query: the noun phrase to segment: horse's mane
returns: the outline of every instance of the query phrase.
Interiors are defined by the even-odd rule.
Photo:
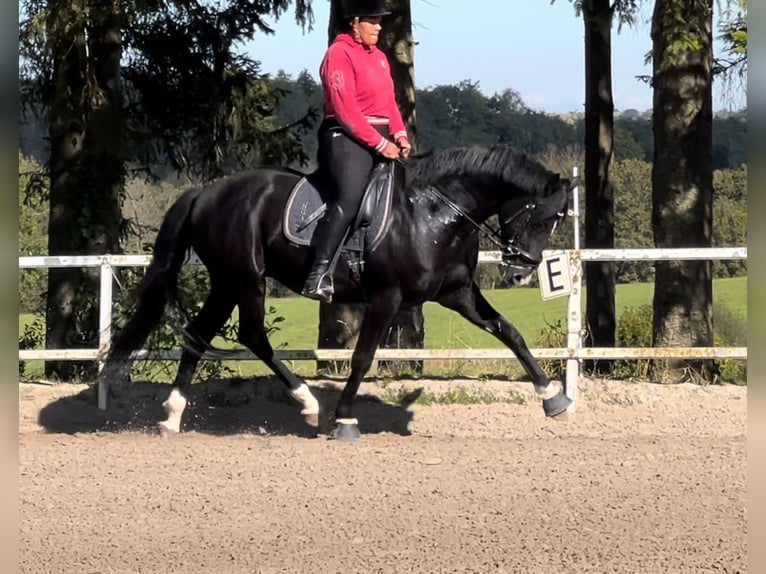
[[[529,156],[507,145],[484,146],[475,145],[471,146],[444,148],[413,156],[407,162],[406,176],[408,184],[416,186],[435,185],[441,180],[465,177],[489,177],[496,178],[536,195],[542,195],[548,191],[548,185],[557,175]]]

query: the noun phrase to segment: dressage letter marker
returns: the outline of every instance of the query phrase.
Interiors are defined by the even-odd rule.
[[[569,269],[568,258],[566,254],[557,254],[544,257],[538,268],[538,275],[542,300],[546,300],[569,295],[571,291],[571,280]]]

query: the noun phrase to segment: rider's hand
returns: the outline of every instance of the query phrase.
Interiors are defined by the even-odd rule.
[[[411,144],[406,136],[400,136],[396,142],[401,151],[401,155],[406,158],[410,155],[411,149]]]
[[[383,156],[389,159],[398,159],[400,156],[400,149],[397,145],[392,142],[388,141],[385,147],[381,153]]]

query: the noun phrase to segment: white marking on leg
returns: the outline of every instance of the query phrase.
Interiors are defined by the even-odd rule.
[[[298,387],[291,390],[290,392],[291,396],[297,400],[303,407],[301,411],[301,415],[314,415],[319,414],[319,403],[310,390],[307,384],[301,383]]]
[[[181,418],[187,404],[187,399],[182,395],[178,389],[173,389],[168,398],[162,405],[169,419],[158,424],[166,429],[176,433],[180,432]]]
[[[554,384],[553,382],[549,382],[548,386],[542,387],[535,387],[536,392],[544,401],[553,397],[558,393],[560,389],[558,385]]]
[[[358,419],[354,418],[340,418],[335,421],[339,424],[348,425],[357,425],[358,423]]]

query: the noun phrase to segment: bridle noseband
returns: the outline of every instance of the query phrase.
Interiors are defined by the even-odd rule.
[[[501,266],[505,267],[513,265],[536,267],[540,264],[541,258],[533,256],[530,252],[519,245],[519,234],[518,230],[511,238],[504,241],[501,233],[484,222],[477,222],[472,218],[458,205],[448,198],[433,186],[427,186],[427,190],[447,205],[459,215],[466,219],[480,231],[484,233],[501,251]],[[526,229],[531,221],[535,210],[541,206],[539,202],[531,202],[524,205],[521,209],[503,221],[502,225],[505,226],[524,216],[527,216],[521,223],[514,226],[517,230]],[[565,214],[561,212],[555,212],[558,217],[551,230],[552,235]]]
[[[502,222],[502,226],[506,226],[510,224],[517,230],[512,237],[506,241],[506,245],[502,250],[502,260],[500,265],[504,267],[519,264],[526,266],[537,267],[541,261],[541,257],[534,257],[527,250],[519,246],[519,239],[520,231],[529,227],[535,211],[540,207],[540,203],[536,202],[532,202],[526,204],[514,214],[508,217]],[[557,210],[556,214],[557,218],[552,227],[549,236],[551,238],[566,213]]]

